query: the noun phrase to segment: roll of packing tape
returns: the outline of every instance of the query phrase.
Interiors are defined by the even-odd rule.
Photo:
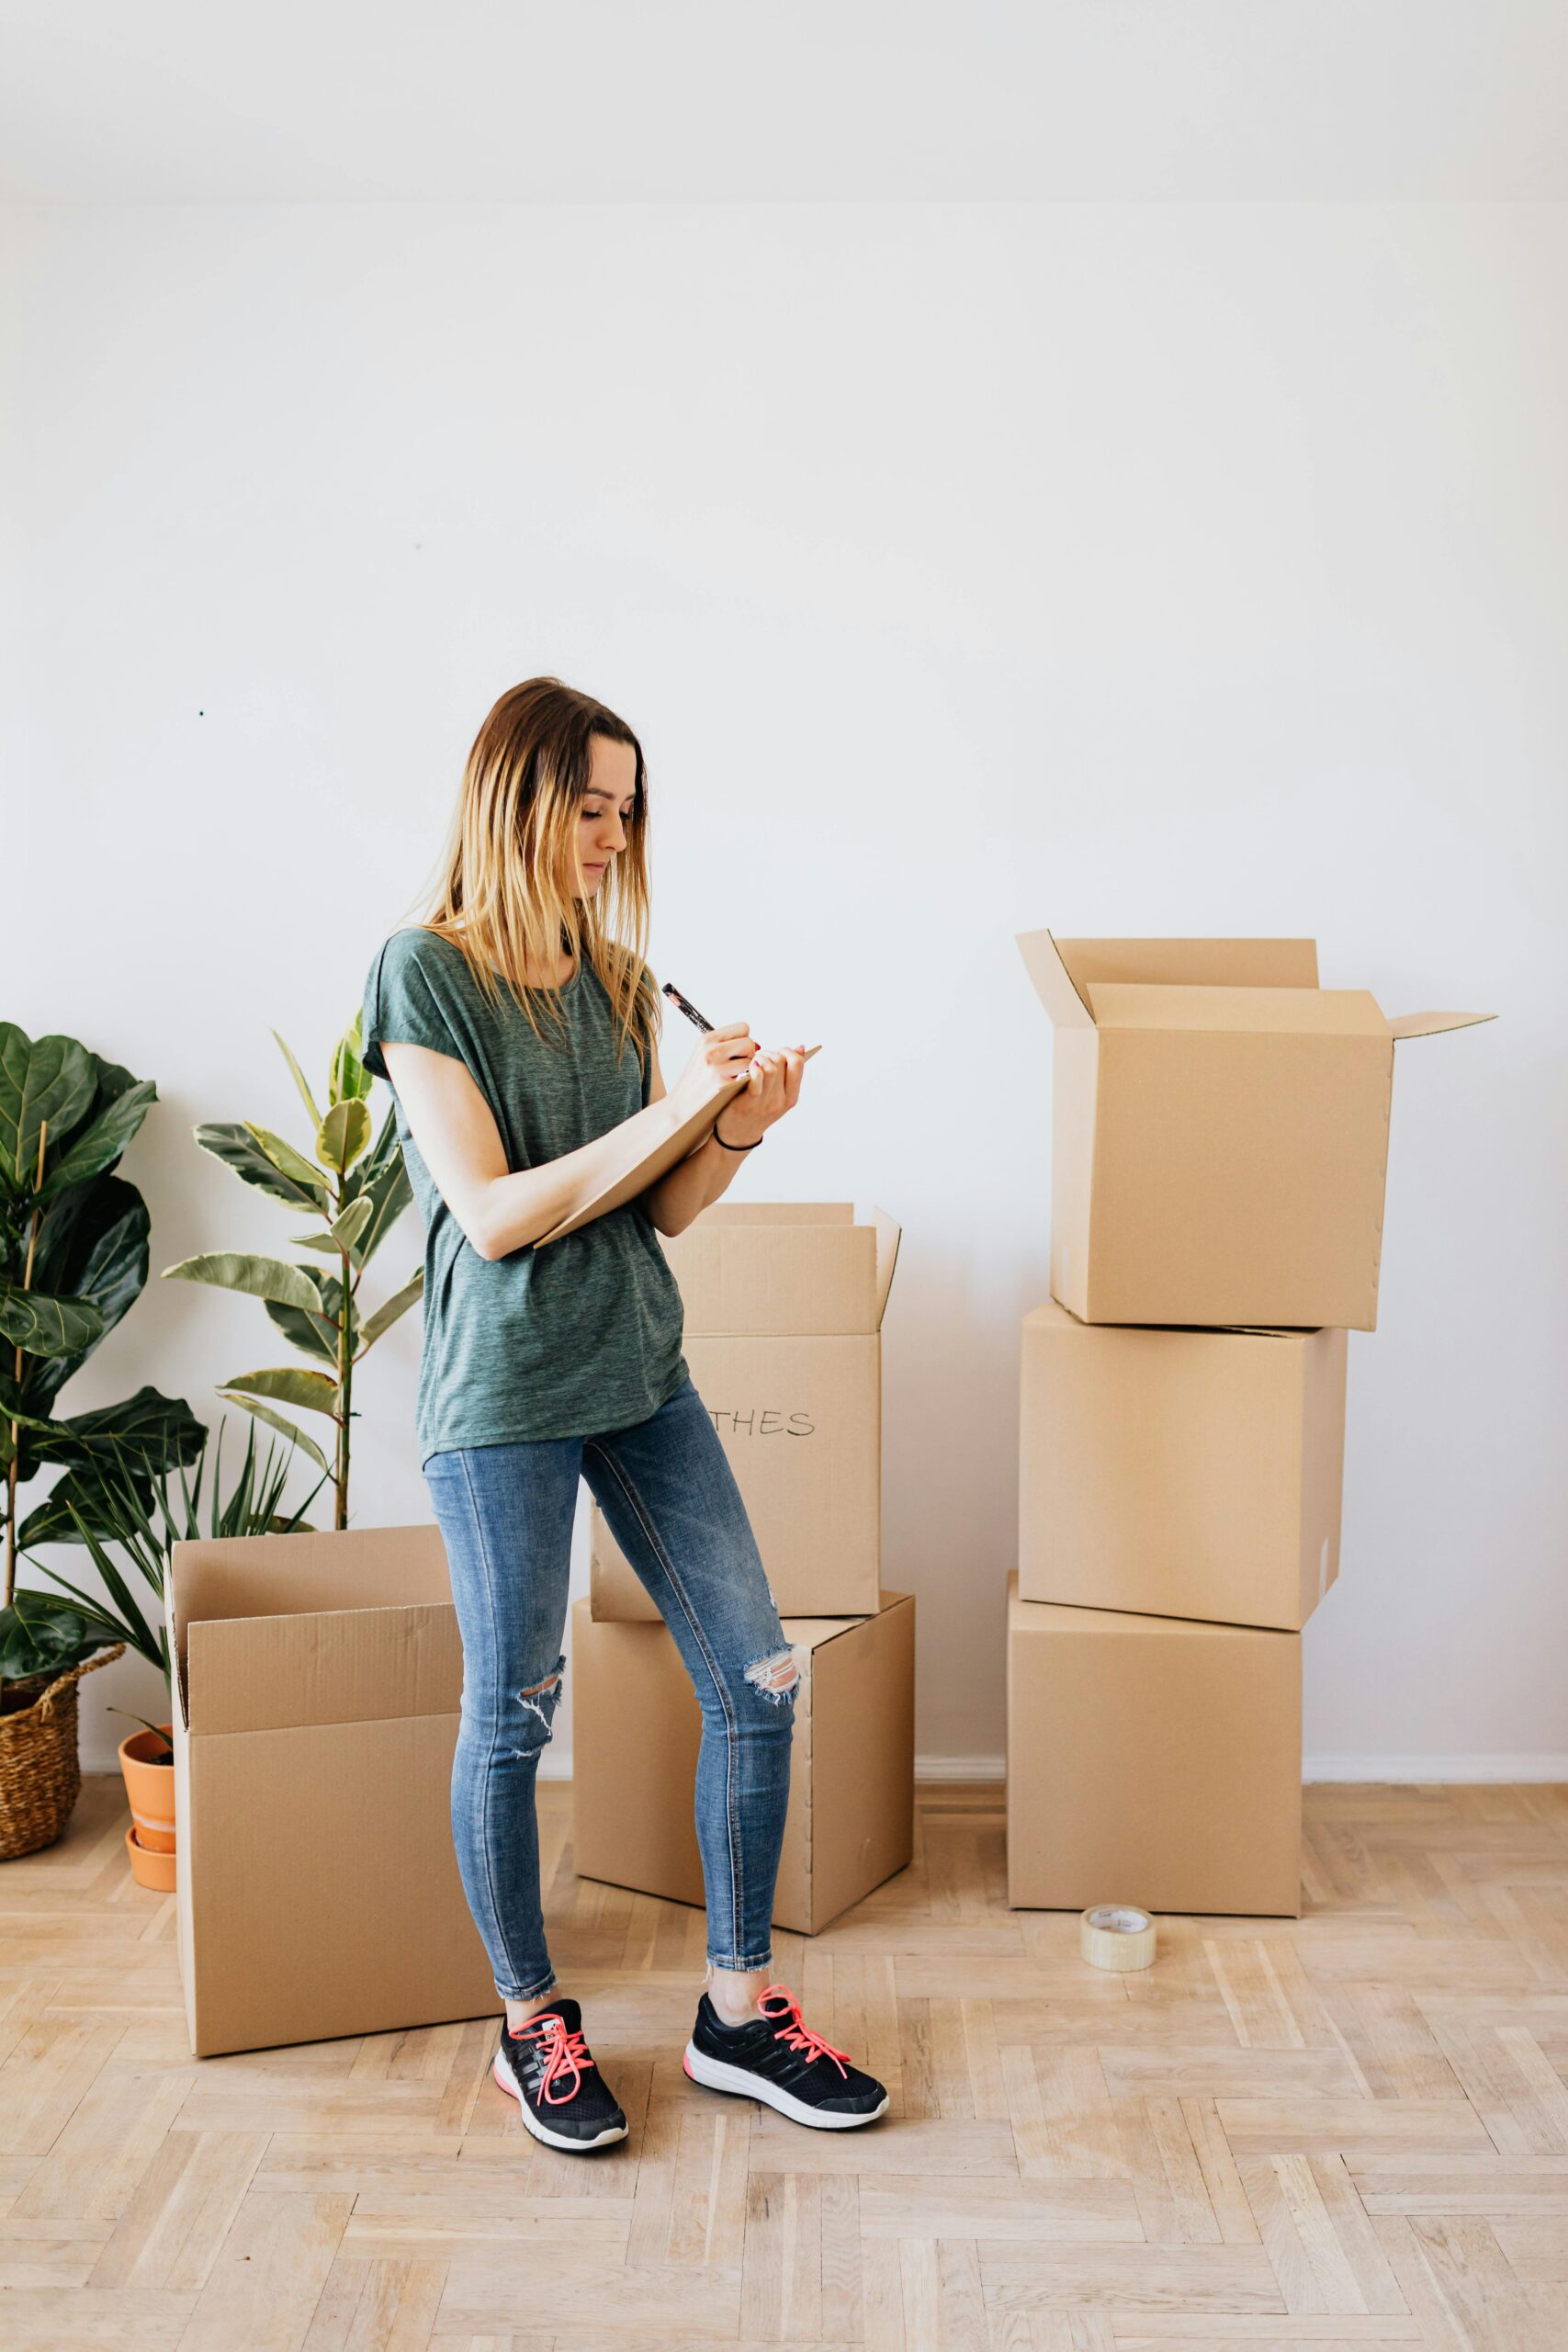
[[[1080,1949],[1083,1961],[1100,1969],[1120,1972],[1140,1971],[1152,1963],[1156,1953],[1156,1929],[1151,1915],[1140,1907],[1123,1905],[1105,1905],[1089,1907],[1080,1917]]]

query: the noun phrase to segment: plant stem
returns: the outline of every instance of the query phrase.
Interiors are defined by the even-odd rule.
[[[346,1529],[350,1453],[350,1413],[353,1362],[350,1344],[352,1306],[352,1264],[349,1250],[341,1250],[340,1306],[338,1338],[338,1393],[339,1421],[336,1454],[334,1530]],[[334,1216],[341,1201],[341,1191],[334,1197]]]
[[[10,1425],[10,1457],[7,1468],[4,1606],[11,1605],[15,1589],[18,1424],[14,1419]],[[36,1197],[42,1188],[48,1120],[40,1120],[37,1165],[34,1185],[35,1202],[30,1223],[22,1288],[29,1291],[32,1279],[37,1236],[41,1217],[41,1205]],[[14,1379],[18,1391],[22,1381],[24,1350],[18,1341],[14,1353]]]

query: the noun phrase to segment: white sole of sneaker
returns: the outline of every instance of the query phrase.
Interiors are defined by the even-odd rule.
[[[857,2128],[874,2120],[886,2111],[888,2100],[886,2091],[879,2106],[861,2115],[825,2113],[749,2071],[708,2057],[689,2041],[682,2060],[687,2076],[703,2086],[759,2100],[793,2120],[812,2129],[846,2130]]]
[[[553,2132],[536,2118],[499,2049],[492,2063],[492,2076],[498,2086],[517,2100],[524,2126],[538,2142],[567,2153],[586,2153],[626,2138],[628,2126],[625,2123],[608,2126],[595,2137],[587,2139]]]

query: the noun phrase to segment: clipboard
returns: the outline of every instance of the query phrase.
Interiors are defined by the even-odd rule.
[[[539,1250],[637,1196],[686,1157],[710,1130],[727,1103],[747,1089],[749,1072],[731,1081],[723,1081],[706,1104],[685,1119],[678,1129],[651,1147],[628,1171],[602,1184],[597,1191],[531,1246]],[[806,1050],[805,1059],[812,1057],[821,1047],[815,1046]]]

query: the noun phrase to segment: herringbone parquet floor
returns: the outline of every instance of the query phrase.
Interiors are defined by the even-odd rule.
[[[678,2063],[703,1963],[700,1916],[571,1876],[568,1792],[543,1792],[558,1966],[586,2000],[592,2041],[633,2120],[629,2143],[592,2161],[538,2149],[488,2077],[493,2021],[192,2062],[178,1998],[172,1901],[134,1888],[124,1862],[119,1782],[92,1778],[65,1840],[0,1871],[0,2337],[17,2352],[678,2352],[685,2346],[986,2347],[986,2352],[1253,2352],[1392,2346],[1562,2352],[1568,2330],[1568,1789],[1314,1789],[1307,1792],[1306,1914],[1300,1922],[1164,1920],[1158,1965],[1145,1976],[1100,1977],[1079,1964],[1073,1920],[1006,1910],[998,1790],[922,1788],[916,1865],[816,1941],[781,1938],[780,1966],[817,2026],[863,2056],[894,2090],[888,2120],[857,2135],[814,2134],[690,2086]]]

